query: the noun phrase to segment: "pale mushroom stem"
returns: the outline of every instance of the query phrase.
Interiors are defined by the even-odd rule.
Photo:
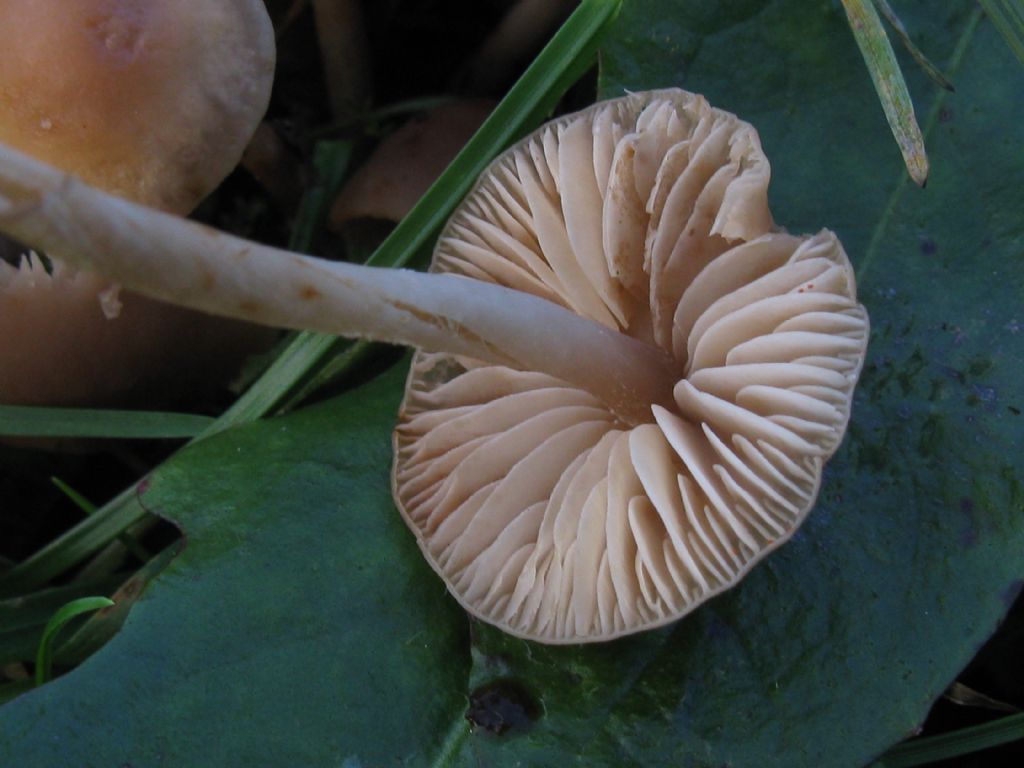
[[[95,270],[133,291],[193,309],[279,327],[316,330],[344,336],[398,343],[526,370],[544,372],[589,391],[602,400],[627,424],[651,422],[651,404],[670,404],[678,374],[671,358],[657,349],[532,295],[461,276],[366,267],[326,261],[258,244],[108,195],[54,168],[0,144],[0,230],[68,263]]]

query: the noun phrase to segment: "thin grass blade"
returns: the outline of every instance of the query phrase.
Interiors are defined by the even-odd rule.
[[[917,121],[907,87],[890,42],[872,0],[842,0],[850,25],[880,99],[885,114],[898,145],[911,178],[920,186],[924,186],[928,176],[928,161],[920,128]]]
[[[79,598],[97,595],[112,594],[121,584],[123,577],[113,576],[104,579],[73,583],[43,590],[0,601],[0,666],[5,668],[12,663],[32,661],[35,657],[42,631],[55,612],[70,601]]]
[[[195,437],[213,424],[214,418],[193,414],[158,412],[0,405],[0,435],[25,437],[104,438],[133,439],[178,439]]]
[[[125,490],[94,513],[21,562],[0,574],[0,598],[12,597],[40,589],[57,576],[87,560],[146,516],[147,510],[138,502],[138,488],[134,486]]]
[[[994,698],[961,683],[956,680],[946,691],[942,697],[960,706],[986,709],[998,712],[1014,714],[1020,712],[1020,708]]]
[[[1019,60],[1024,64],[1024,0],[979,0],[980,5],[993,24],[1003,37],[1012,51]]]
[[[87,516],[95,514],[99,510],[97,506],[57,477],[51,477],[51,482],[81,510]],[[150,560],[152,556],[137,540],[138,531],[133,530],[124,532],[116,538],[122,547],[140,562],[144,563]],[[89,577],[89,564],[76,575],[75,582]],[[113,546],[113,541],[108,547]]]
[[[1009,716],[984,724],[940,735],[910,740],[892,748],[872,768],[910,768],[977,752],[981,750],[1024,739],[1024,713]]]
[[[87,516],[94,514],[98,508],[97,506],[58,477],[51,477],[51,482]]]
[[[374,266],[404,267],[433,240],[454,209],[494,157],[514,140],[534,127],[538,108],[545,107],[548,111],[568,86],[563,77],[567,71],[579,70],[581,58],[592,63],[595,50],[595,42],[620,9],[622,0],[583,0],[458,155],[367,262]]]
[[[274,410],[286,394],[307,371],[323,358],[334,342],[333,338],[309,332],[291,334],[291,340],[262,374],[202,435],[206,437],[233,426],[255,420]],[[313,157],[315,181],[306,191],[299,207],[289,242],[289,249],[309,252],[322,229],[327,212],[349,169],[354,145],[347,141],[322,141],[317,144]]]
[[[955,90],[951,81],[924,54],[913,41],[900,19],[886,0],[875,0],[875,4],[881,14],[893,29],[906,49],[926,74],[938,85],[951,93]]]
[[[46,683],[52,676],[52,659],[54,642],[61,629],[65,627],[69,621],[80,615],[113,606],[115,602],[105,597],[84,597],[72,601],[59,608],[48,622],[43,632],[36,658],[35,682],[37,686]]]
[[[312,136],[326,138],[340,136],[357,129],[363,132],[372,131],[374,127],[386,120],[411,114],[427,111],[454,101],[454,97],[449,95],[440,95],[413,98],[360,112],[342,121],[314,131]]]

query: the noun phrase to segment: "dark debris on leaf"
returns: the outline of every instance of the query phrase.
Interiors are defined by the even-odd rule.
[[[517,682],[510,680],[497,680],[477,688],[470,695],[470,702],[465,717],[473,726],[497,735],[525,732],[540,716],[542,711],[540,703],[534,695]]]

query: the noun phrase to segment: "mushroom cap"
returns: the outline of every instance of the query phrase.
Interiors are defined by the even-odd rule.
[[[340,229],[348,222],[359,219],[379,219],[398,222],[408,213],[468,141],[494,108],[494,102],[481,99],[450,102],[438,106],[404,124],[380,142],[368,159],[346,183],[332,205],[329,224],[333,229]]]
[[[234,168],[268,104],[276,59],[273,29],[262,0],[7,0],[0,5],[4,55],[0,57],[0,141],[79,176],[87,182],[128,199],[181,214],[187,213]],[[125,293],[118,300],[106,278],[68,269],[55,260],[54,278],[37,269],[0,264],[0,400],[10,403],[73,404],[122,402],[123,396],[185,390],[230,372],[245,355],[265,346],[271,337],[266,330],[197,313]],[[6,240],[0,250],[21,248]]]
[[[64,0],[6,0],[0,7],[4,56],[0,57],[0,141],[68,171],[105,190],[154,207],[186,214],[235,167],[269,100],[275,57],[273,31],[262,0]]]
[[[187,310],[129,292],[112,290],[109,280],[93,273],[75,270],[54,259],[52,275],[46,273],[37,258],[16,268],[0,260],[0,402],[15,404],[38,405],[130,405],[196,390],[231,377],[244,357],[266,348],[275,337],[269,329]],[[118,317],[109,320],[103,310],[112,302],[117,305]]]
[[[450,220],[435,249],[432,268],[495,282],[541,296],[669,352],[679,367],[670,409],[653,403],[646,423],[628,423],[590,393],[549,376],[438,354],[415,354],[395,436],[394,497],[429,562],[468,612],[517,636],[549,643],[578,643],[609,639],[672,622],[740,580],[754,564],[793,535],[815,501],[824,464],[842,440],[868,339],[868,314],[857,302],[853,270],[838,240],[830,231],[799,238],[775,229],[766,202],[770,169],[754,128],[690,93],[666,90],[629,95],[551,122],[497,158]],[[593,376],[615,376],[595,359]]]

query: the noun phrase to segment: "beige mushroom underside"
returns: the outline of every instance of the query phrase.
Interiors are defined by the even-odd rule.
[[[434,270],[455,272],[534,293],[672,353],[680,368],[673,409],[652,405],[648,423],[626,424],[590,393],[550,377],[438,354],[416,354],[395,438],[395,498],[427,558],[465,609],[513,634],[554,644],[605,640],[672,621],[738,581],[756,562],[792,535],[815,501],[823,464],[842,440],[868,337],[868,315],[857,302],[853,272],[841,245],[831,232],[800,238],[776,231],[765,200],[770,169],[753,128],[691,94],[674,90],[632,95],[550,123],[496,160],[446,227],[434,256]],[[595,359],[593,377],[615,376]]]

